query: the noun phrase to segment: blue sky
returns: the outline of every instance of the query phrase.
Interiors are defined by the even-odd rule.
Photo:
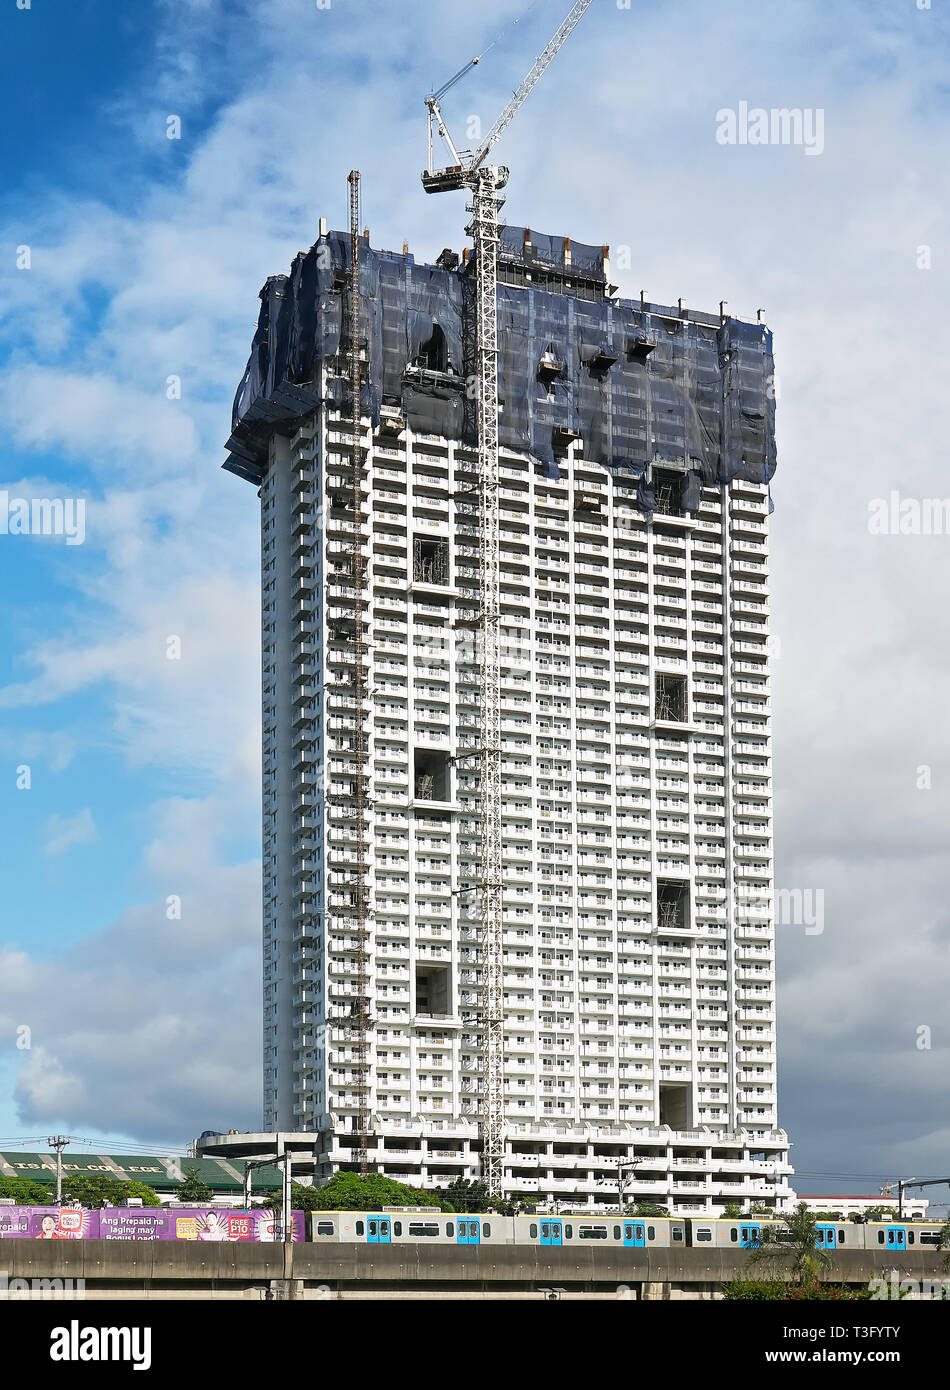
[[[331,0],[139,0],[34,0],[28,11],[2,7],[0,44],[10,60],[0,99],[4,182],[0,194],[0,492],[86,499],[86,543],[0,535],[0,811],[6,867],[0,924],[0,1135],[54,1131],[176,1146],[201,1130],[259,1123],[258,553],[255,493],[219,468],[263,281],[314,240],[318,216],[344,224],[347,170],[359,166],[374,245],[409,246],[423,259],[464,242],[462,200],[425,198],[417,179],[425,157],[423,99],[518,12],[509,0]],[[802,1190],[868,1190],[876,1177],[940,1171],[946,1151],[948,943],[946,856],[950,741],[946,729],[948,536],[871,536],[867,506],[894,488],[913,498],[946,496],[948,23],[941,8],[860,0],[708,3],[597,0],[498,149],[510,167],[509,220],[611,247],[623,293],[713,309],[723,297],[744,318],[766,307],[781,383],[773,545],[778,885],[825,892],[824,933],[780,932],[781,1119],[793,1137]],[[448,115],[490,122],[568,5],[544,0],[454,92]],[[717,111],[749,105],[822,109],[825,150],[717,144]],[[29,1052],[13,1047],[19,1024],[33,1029]],[[169,894],[182,898],[181,921],[165,916]],[[181,638],[181,661],[166,659],[168,637]],[[166,139],[168,117],[180,117],[182,139]],[[30,790],[15,786],[20,766],[31,767]]]

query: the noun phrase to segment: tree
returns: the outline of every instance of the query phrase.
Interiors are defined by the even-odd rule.
[[[892,1207],[881,1204],[866,1209],[864,1216],[866,1222],[875,1222],[897,1220],[897,1211]]]
[[[189,1165],[185,1170],[186,1176],[178,1186],[176,1193],[177,1200],[197,1204],[202,1204],[212,1199],[214,1195],[212,1188],[200,1178],[198,1169],[196,1165]]]
[[[143,1206],[156,1207],[161,1203],[154,1189],[141,1182],[122,1180],[111,1176],[74,1174],[64,1178],[62,1186],[63,1203],[78,1205],[88,1209],[101,1208],[106,1205],[117,1206],[126,1205],[129,1198],[140,1198]]]
[[[340,1171],[320,1187],[304,1187],[292,1183],[292,1209],[312,1211],[329,1210],[380,1211],[385,1207],[409,1207],[428,1206],[439,1208],[441,1204],[439,1194],[413,1188],[378,1174],[370,1174],[364,1177],[356,1173]],[[275,1191],[268,1197],[267,1206],[276,1211],[281,1208],[281,1192]]]
[[[649,1203],[638,1203],[634,1209],[632,1214],[637,1217],[668,1218],[670,1214],[668,1208]]]
[[[537,1206],[537,1197],[522,1197],[490,1199],[485,1210],[499,1215],[512,1217],[522,1215],[533,1215]]]
[[[13,1199],[19,1205],[46,1205],[50,1203],[51,1191],[49,1185],[30,1178],[0,1176],[0,1196]]]
[[[729,1203],[724,1206],[722,1215],[723,1219],[732,1220],[739,1220],[742,1216],[741,1205],[734,1203]]]
[[[487,1186],[484,1182],[467,1180],[463,1178],[457,1178],[442,1190],[443,1198],[442,1209],[459,1213],[480,1213],[489,1209],[489,1198]]]
[[[791,1215],[785,1218],[784,1229],[766,1226],[761,1229],[758,1247],[753,1250],[752,1263],[768,1260],[781,1263],[793,1262],[796,1283],[801,1287],[813,1288],[818,1282],[818,1276],[830,1263],[830,1257],[826,1251],[817,1247],[817,1231],[816,1218],[804,1202],[800,1202]]]

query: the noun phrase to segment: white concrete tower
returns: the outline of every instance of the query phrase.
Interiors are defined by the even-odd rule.
[[[507,228],[500,256],[502,661],[506,1190],[591,1209],[651,1199],[678,1213],[715,1213],[726,1202],[783,1206],[789,1199],[788,1141],[777,1121],[769,663],[768,483],[773,467],[770,337],[761,326],[611,297],[602,250]],[[262,513],[264,812],[264,1128],[293,1137],[301,1154],[316,1151],[323,1176],[354,1163],[355,1043],[344,1028],[354,964],[348,888],[355,797],[349,648],[359,621],[367,641],[371,1029],[369,1041],[370,1166],[418,1186],[479,1176],[480,1004],[479,926],[473,908],[479,856],[478,520],[474,452],[466,432],[466,268],[445,252],[435,267],[366,247],[363,438],[367,465],[364,510],[355,514],[345,375],[345,237],[332,233],[266,289],[255,351],[236,403],[229,469],[259,484]],[[365,608],[356,604],[346,558],[357,529],[368,560]]]

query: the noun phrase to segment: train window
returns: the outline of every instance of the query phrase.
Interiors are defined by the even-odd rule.
[[[491,1224],[485,1221],[482,1225],[482,1235],[487,1239],[491,1238]]]
[[[447,1237],[452,1237],[454,1234],[454,1223],[448,1222],[445,1227],[445,1233]]]
[[[920,1238],[920,1243],[935,1246],[939,1246],[941,1238],[938,1231],[921,1233]]]
[[[318,1221],[315,1233],[319,1236],[332,1236],[334,1233],[334,1223],[326,1221]]]
[[[565,1238],[569,1240],[573,1238],[573,1227],[571,1224],[567,1224],[564,1229],[565,1233]]]
[[[615,1225],[613,1228],[613,1239],[618,1240],[621,1238],[621,1229],[619,1225]]]
[[[606,1226],[580,1226],[578,1231],[579,1239],[607,1239],[607,1230]]]
[[[838,1229],[838,1244],[841,1245],[846,1242],[846,1233],[844,1229]]]
[[[733,1227],[730,1232],[730,1238],[732,1242],[736,1242],[738,1239],[738,1235],[737,1228]]]
[[[672,1230],[672,1237],[673,1241],[682,1241],[683,1237],[683,1233],[682,1228],[674,1227]]]
[[[438,1223],[434,1222],[410,1222],[408,1226],[408,1233],[410,1237],[421,1238],[438,1237],[439,1233]]]
[[[531,1239],[536,1239],[538,1234],[538,1227],[536,1223],[532,1222],[529,1228],[529,1235]]]
[[[394,1233],[397,1237],[402,1235],[402,1223],[399,1221],[395,1221],[393,1227]]]
[[[356,1221],[356,1234],[360,1236],[364,1235],[364,1223],[361,1221]]]
[[[908,1230],[908,1244],[913,1245],[915,1242],[915,1234],[913,1230]]]
[[[712,1232],[710,1228],[697,1228],[695,1233],[697,1242],[710,1242],[712,1239]]]
[[[647,1226],[647,1238],[651,1241],[655,1239],[655,1226]]]

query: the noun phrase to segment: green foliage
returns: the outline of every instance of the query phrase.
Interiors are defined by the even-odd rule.
[[[13,1199],[19,1205],[46,1205],[50,1203],[51,1192],[56,1191],[47,1184],[29,1178],[0,1176],[0,1196]]]
[[[106,1205],[125,1206],[130,1198],[141,1198],[143,1206],[152,1207],[160,1206],[160,1201],[154,1189],[139,1181],[126,1181],[114,1177],[99,1175],[71,1175],[64,1178],[62,1186],[63,1204],[76,1204],[88,1209],[101,1208]]]
[[[669,1218],[670,1214],[668,1208],[650,1203],[639,1203],[634,1208],[632,1214],[637,1217]]]
[[[496,1200],[491,1202],[485,1210],[504,1216],[534,1215],[537,1204],[537,1198],[524,1197],[507,1200]]]
[[[723,1219],[734,1220],[739,1220],[742,1216],[741,1205],[734,1203],[729,1203],[724,1206],[723,1213]]]
[[[489,1196],[487,1186],[484,1182],[457,1178],[442,1190],[442,1209],[459,1213],[480,1213],[489,1210]]]
[[[817,1234],[816,1218],[804,1202],[800,1202],[792,1214],[784,1218],[784,1229],[768,1226],[762,1228],[759,1247],[752,1252],[752,1263],[770,1260],[774,1263],[786,1264],[789,1260],[793,1261],[796,1282],[800,1287],[812,1289],[816,1286],[819,1274],[830,1264],[831,1258],[825,1249],[816,1248]]]
[[[338,1172],[321,1187],[304,1187],[296,1183],[292,1184],[291,1201],[292,1209],[310,1211],[344,1210],[351,1211],[381,1211],[385,1207],[411,1207],[428,1206],[440,1208],[440,1194],[418,1190],[378,1174],[370,1174],[364,1177],[352,1172]],[[266,1204],[272,1209],[280,1210],[281,1194],[279,1190],[271,1193]]]
[[[950,1252],[950,1217],[947,1222],[941,1229],[939,1244],[939,1248],[946,1252]],[[942,1262],[944,1271],[950,1270],[950,1253],[945,1253]]]
[[[871,1291],[867,1288],[816,1282],[806,1285],[787,1280],[773,1279],[759,1280],[738,1278],[723,1284],[722,1288],[726,1301],[865,1301],[871,1299]]]
[[[178,1186],[176,1196],[179,1201],[200,1204],[211,1200],[214,1195],[212,1188],[200,1178],[198,1169],[196,1165],[190,1165],[185,1170],[186,1176]]]
[[[898,1216],[897,1210],[893,1207],[882,1205],[877,1205],[866,1209],[864,1216],[865,1222],[875,1222],[897,1220]]]
[[[776,1213],[774,1208],[762,1203],[758,1203],[751,1206],[748,1214],[754,1216],[761,1216],[774,1217]]]

